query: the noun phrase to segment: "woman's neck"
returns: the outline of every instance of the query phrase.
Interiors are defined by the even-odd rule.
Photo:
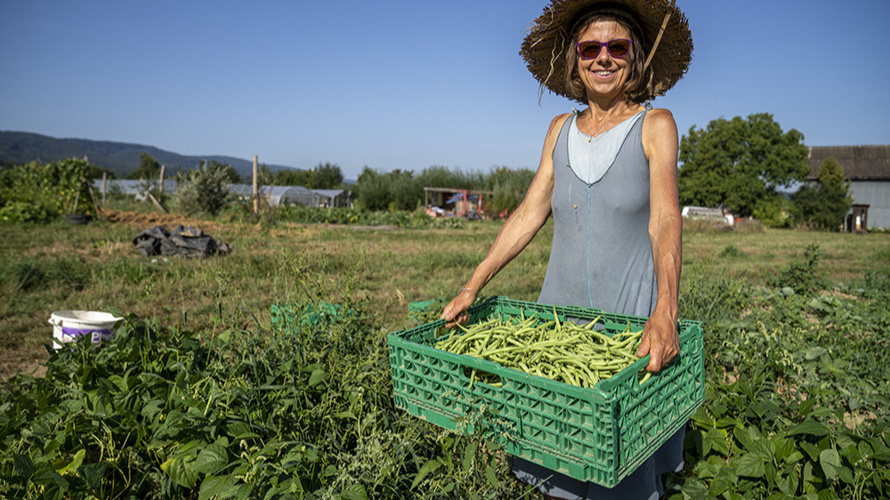
[[[575,123],[583,133],[592,137],[596,137],[632,116],[641,110],[641,106],[625,99],[611,101],[599,100],[588,100],[589,108],[581,113],[580,119]]]
[[[640,105],[632,102],[622,96],[610,99],[588,99],[588,112],[591,118],[602,118],[618,116],[636,112]]]

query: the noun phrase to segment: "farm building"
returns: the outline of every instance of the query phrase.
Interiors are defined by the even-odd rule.
[[[319,190],[314,191],[300,186],[276,186],[264,185],[259,187],[260,193],[268,198],[270,205],[275,206],[282,204],[297,204],[309,206],[320,206],[319,198],[326,200],[338,196],[325,190]],[[117,194],[132,196],[141,201],[146,199],[145,192],[147,187],[154,189],[157,185],[157,181],[129,180],[121,180],[115,179],[106,181],[105,194]],[[253,188],[251,184],[229,184],[228,189],[232,194],[247,199],[252,196]],[[165,180],[163,192],[169,195],[175,193],[178,183],[174,180]],[[93,188],[99,194],[103,192],[102,179],[93,181]],[[316,191],[321,191],[321,195],[316,194]],[[338,200],[346,199],[342,196]],[[330,206],[342,206],[340,205],[326,205]]]
[[[315,199],[312,191],[304,187],[298,186],[276,186],[265,185],[257,187],[262,195],[266,196],[271,206],[276,206],[284,204],[297,204],[311,206],[314,204]],[[249,184],[230,184],[229,189],[232,193],[246,199],[251,198],[253,191],[253,187]]]
[[[146,199],[145,193],[147,188],[155,190],[158,186],[158,181],[134,180],[122,179],[110,179],[105,181],[104,192],[102,179],[95,179],[93,182],[93,188],[97,194],[106,194],[111,195],[115,194],[127,196],[134,196],[137,200],[142,201]],[[163,192],[167,194],[175,193],[178,183],[174,180],[165,180],[163,186]]]
[[[346,190],[317,189],[312,190],[315,200],[315,206],[324,207],[334,207],[332,208],[346,207],[350,206],[352,200],[350,198],[350,192]]]
[[[854,205],[846,225],[847,229],[855,229],[857,216],[864,228],[890,228],[890,145],[879,145],[877,146],[810,146],[808,161],[811,167],[811,173],[807,178],[813,180],[817,178],[818,170],[824,160],[832,156],[843,169],[845,178],[849,179]]]
[[[494,192],[452,188],[446,188],[424,187],[424,206],[427,214],[433,216],[451,216],[475,218],[485,215],[492,215],[487,213]]]

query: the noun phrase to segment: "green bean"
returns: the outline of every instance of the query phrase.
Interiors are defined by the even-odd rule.
[[[636,351],[643,330],[631,331],[629,322],[625,330],[609,335],[593,328],[599,323],[600,318],[596,318],[582,325],[570,320],[561,320],[555,309],[553,320],[541,321],[533,315],[526,317],[523,311],[518,318],[504,320],[496,316],[469,326],[460,326],[459,330],[436,343],[437,348],[457,354],[469,355],[494,362],[506,367],[516,369],[528,374],[546,377],[582,387],[592,387],[599,381],[609,378],[637,361]]]

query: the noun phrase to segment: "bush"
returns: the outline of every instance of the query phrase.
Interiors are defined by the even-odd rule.
[[[229,181],[227,173],[224,169],[215,168],[205,163],[195,169],[184,173],[177,173],[177,179],[178,185],[176,193],[173,195],[172,202],[177,211],[190,215],[201,213],[216,215],[225,206],[229,193],[227,185]]]
[[[86,160],[74,159],[68,159],[46,164],[34,162],[4,170],[0,174],[0,220],[15,222],[31,222],[46,223],[66,213],[95,214],[95,208],[90,191],[88,175],[91,167]]]
[[[790,228],[793,224],[793,218],[791,214],[793,210],[793,206],[791,202],[780,196],[761,199],[755,207],[752,213],[753,218],[759,220],[766,226],[772,228]]]
[[[527,169],[522,169],[517,171],[511,170],[505,167],[499,167],[492,172],[487,181],[487,189],[494,192],[491,208],[491,212],[495,214],[511,212],[517,208],[524,198],[534,176],[534,171]]]

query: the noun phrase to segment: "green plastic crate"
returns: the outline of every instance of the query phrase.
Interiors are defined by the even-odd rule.
[[[450,430],[491,439],[503,445],[507,452],[581,480],[612,487],[632,472],[679,429],[704,401],[703,344],[701,322],[682,320],[679,324],[681,353],[670,365],[641,385],[637,373],[649,363],[648,355],[611,378],[600,382],[593,388],[583,388],[528,374],[471,356],[449,353],[433,347],[437,339],[452,332],[444,328],[445,320],[439,320],[410,329],[391,333],[388,337],[395,405],[413,415]],[[469,309],[471,324],[499,314],[502,318],[534,317],[543,322],[551,321],[556,313],[561,321],[574,320],[585,322],[600,317],[598,325],[607,334],[643,327],[648,318],[607,313],[596,309],[554,306],[514,300],[495,296]]]
[[[271,327],[287,330],[293,330],[305,327],[317,327],[327,324],[336,322],[354,317],[355,311],[345,308],[341,305],[324,302],[320,302],[316,304],[309,303],[303,304],[272,304],[271,309]]]

